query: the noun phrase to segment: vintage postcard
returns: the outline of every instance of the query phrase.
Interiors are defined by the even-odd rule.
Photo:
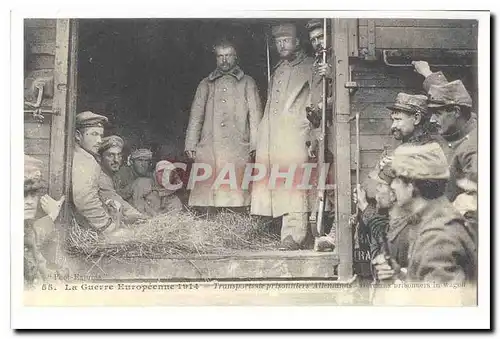
[[[489,179],[489,173],[479,173],[481,157],[489,157],[489,12],[272,12],[268,11],[200,16],[167,14],[163,17],[105,16],[35,16],[12,12],[13,62],[13,88],[24,84],[23,92],[12,92],[13,121],[24,127],[24,134],[13,134],[13,160],[21,169],[12,175],[12,283],[14,303],[33,312],[34,307],[149,306],[449,306],[476,308],[480,306],[479,281],[489,290],[489,279],[479,274],[488,268],[488,261],[478,260],[484,254],[489,261],[488,211],[478,224],[480,182]],[[24,229],[20,228],[21,208],[24,199]],[[25,109],[22,120],[19,113],[21,101]]]

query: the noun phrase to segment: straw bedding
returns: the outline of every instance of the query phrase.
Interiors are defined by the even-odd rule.
[[[112,234],[104,236],[92,230],[82,228],[75,223],[69,229],[67,240],[68,249],[71,254],[88,257],[93,256],[105,256],[126,258],[143,257],[152,259],[175,255],[229,254],[239,251],[263,251],[276,249],[279,243],[279,237],[268,233],[264,230],[256,217],[235,213],[227,211],[210,218],[201,217],[189,212],[161,215],[118,230]]]

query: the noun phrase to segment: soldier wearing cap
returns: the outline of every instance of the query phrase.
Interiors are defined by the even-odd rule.
[[[204,181],[196,182],[191,190],[189,198],[189,205],[204,209],[215,210],[222,208],[243,211],[250,205],[250,193],[248,189],[242,189],[241,184],[246,164],[254,160],[258,125],[262,116],[262,110],[260,98],[255,80],[244,72],[238,64],[238,57],[235,45],[230,41],[223,39],[214,46],[216,61],[216,69],[205,78],[199,84],[192,104],[185,142],[185,153],[193,161],[211,166],[212,177]],[[233,166],[236,177],[237,188],[213,185],[220,172],[226,169],[226,165]]]
[[[475,282],[477,275],[476,236],[474,230],[468,225],[460,214],[451,204],[445,196],[446,185],[450,175],[446,157],[439,144],[435,143],[430,143],[423,145],[402,145],[396,149],[391,167],[395,177],[391,182],[391,186],[396,196],[396,204],[412,218],[407,222],[410,229],[409,236],[405,241],[409,243],[408,266],[398,274],[388,263],[383,254],[374,257],[373,262],[379,279],[384,280],[397,278],[405,281],[439,283],[452,283]]]
[[[442,72],[432,73],[427,62],[417,60],[414,64],[416,71],[425,77],[424,88],[428,93],[428,105],[432,115],[431,120],[437,124],[439,132],[447,142],[444,147],[450,166],[450,179],[447,189],[447,196],[453,203],[460,194],[462,195],[456,205],[463,207],[462,200],[477,200],[477,183],[478,179],[477,148],[478,143],[477,116],[472,110],[472,99],[460,79],[449,83]],[[477,205],[463,209],[462,213],[467,215],[470,222],[476,224]]]
[[[326,143],[325,162],[330,165],[326,180],[329,185],[334,184],[335,169],[333,165],[334,143],[333,144],[334,127],[332,123],[332,113],[333,101],[331,89],[334,82],[331,65],[327,62],[323,62],[323,51],[326,52],[327,61],[331,56],[331,48],[327,49],[326,38],[324,35],[323,23],[323,19],[312,19],[305,25],[309,33],[309,39],[315,53],[315,59],[310,81],[311,90],[310,103],[307,114],[309,120],[311,124],[311,130],[309,139],[306,143],[311,160],[316,159],[320,141]],[[332,227],[329,234],[316,240],[316,250],[334,249],[336,227]],[[323,77],[326,77],[326,118],[326,138],[322,141],[320,121],[321,122],[323,99]],[[326,190],[326,200],[325,211],[332,212],[334,205],[334,190]],[[317,200],[316,195],[311,190],[311,200]],[[318,177],[316,177],[312,179],[317,184]],[[316,201],[311,203],[316,205]]]
[[[133,204],[140,212],[152,217],[159,214],[180,212],[182,209],[182,203],[175,193],[178,189],[182,187],[182,182],[177,174],[174,165],[168,161],[162,160],[157,163],[153,174],[149,177],[140,177],[136,179],[132,186],[133,196]]]
[[[59,215],[64,199],[64,195],[58,202],[46,194],[42,196],[42,192],[45,188],[41,172],[43,166],[43,162],[30,156],[25,155],[24,170],[24,279],[27,287],[30,287],[49,278],[49,265],[53,268],[57,269],[60,262],[58,257],[53,253],[61,253],[56,249],[59,245],[56,234],[55,223]],[[46,215],[37,219],[36,216],[39,208],[39,204]]]
[[[113,135],[103,138],[99,151],[101,159],[101,164],[102,170],[99,179],[99,194],[102,200],[108,206],[113,207],[115,213],[121,213],[124,217],[123,221],[126,223],[132,223],[138,219],[145,217],[140,213],[120,196],[117,192],[114,184],[113,177],[119,170],[122,164],[122,152],[124,143],[121,137]]]
[[[79,225],[86,228],[90,228],[99,232],[108,233],[116,229],[118,226],[110,215],[99,194],[99,180],[102,171],[98,160],[98,152],[101,144],[104,131],[104,125],[108,120],[107,118],[89,111],[85,111],[76,115],[76,130],[75,134],[76,142],[73,159],[72,176],[72,202],[74,206],[74,217]]]
[[[301,49],[296,27],[292,24],[282,24],[272,27],[272,33],[280,60],[273,70],[272,78],[269,85],[268,96],[263,118],[259,124],[256,154],[256,162],[264,166],[269,174],[273,166],[281,171],[288,171],[295,165],[299,168],[309,160],[306,145],[311,128],[307,122],[306,113],[310,95],[310,82],[314,60]],[[309,199],[308,191],[279,185],[271,188],[266,179],[254,183],[252,187],[252,194],[251,213],[269,218],[277,218],[282,217],[281,240],[280,250],[296,250],[302,247],[306,238],[308,227],[308,214],[312,209]]]
[[[414,95],[401,92],[397,96],[395,102],[391,105],[386,107],[390,110],[392,119],[391,132],[396,140],[402,141],[403,144],[407,143],[414,144],[423,144],[441,141],[435,136],[431,135],[429,130],[430,114],[428,113],[427,98],[425,95]],[[392,160],[392,156],[385,154],[377,165],[376,170],[382,168]],[[389,175],[389,173],[381,173],[380,175],[385,176]]]
[[[152,151],[145,148],[140,148],[133,151],[130,155],[126,166],[122,166],[114,176],[113,180],[118,194],[124,199],[133,205],[133,185],[137,178],[142,177],[150,177],[151,175]]]
[[[415,95],[404,93],[398,93],[395,102],[386,108],[391,109],[391,120],[392,118],[391,132],[396,140],[400,140],[404,143],[411,143],[420,144],[432,141],[428,128],[428,124],[430,119],[427,108],[427,97],[424,95]]]

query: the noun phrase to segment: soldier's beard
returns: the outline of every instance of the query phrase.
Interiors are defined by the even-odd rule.
[[[397,140],[401,140],[403,139],[403,135],[401,131],[399,130],[394,130],[396,129],[392,130],[392,133],[395,139]]]
[[[296,54],[296,50],[283,49],[279,51],[280,57],[281,58],[289,61],[294,59]]]
[[[222,65],[218,66],[219,70],[223,72],[227,72],[231,70],[235,65],[233,65],[225,63],[226,64],[220,64]]]

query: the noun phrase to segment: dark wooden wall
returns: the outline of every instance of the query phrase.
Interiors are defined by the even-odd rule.
[[[477,51],[477,20],[464,20],[374,19],[371,26],[374,31],[375,60],[352,59],[352,80],[357,82],[359,89],[351,98],[351,113],[360,112],[361,182],[368,186],[369,192],[373,194],[374,187],[366,177],[380,157],[385,145],[392,149],[398,145],[390,133],[391,120],[389,110],[385,107],[393,102],[400,91],[411,94],[425,94],[422,87],[423,77],[415,73],[412,68],[386,66],[381,59],[381,51],[385,49],[436,51],[454,50]],[[477,108],[477,67],[451,67],[440,69],[430,67],[434,71],[442,70],[450,81],[461,79],[473,97],[474,104]],[[368,19],[358,19],[359,49],[369,48]],[[351,167],[353,171],[352,182],[355,183],[355,153],[356,149],[355,126],[353,121],[351,131]]]
[[[25,52],[24,50],[25,64],[25,101],[35,102],[36,98],[30,88],[32,83],[35,78],[40,77],[52,76],[55,64],[56,28],[56,19],[25,19],[24,26]],[[24,152],[44,162],[43,178],[48,181],[50,168],[50,146],[52,117],[47,114],[42,122],[36,119],[30,114],[24,114]],[[42,105],[43,109],[52,109],[52,98],[44,98]]]

